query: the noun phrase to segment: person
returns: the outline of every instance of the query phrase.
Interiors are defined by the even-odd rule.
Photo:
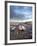
[[[22,26],[20,24],[19,27],[18,27],[20,31],[22,30]]]
[[[26,30],[26,27],[22,26],[24,25],[19,25],[19,30],[22,31]]]
[[[22,26],[22,30],[26,30],[26,27]]]

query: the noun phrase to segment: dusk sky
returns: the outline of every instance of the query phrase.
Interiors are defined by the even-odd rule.
[[[23,20],[32,19],[32,7],[28,6],[18,6],[12,5],[14,6],[10,6],[10,19],[15,20]]]

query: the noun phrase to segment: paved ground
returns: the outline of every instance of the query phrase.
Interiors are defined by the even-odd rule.
[[[32,37],[32,32],[24,31],[22,31],[18,32],[18,35],[16,31],[11,31],[10,34],[10,38],[11,40],[22,39],[31,39]]]

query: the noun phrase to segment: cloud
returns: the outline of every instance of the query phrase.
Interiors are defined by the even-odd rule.
[[[32,19],[32,7],[24,6],[10,6],[10,19],[15,19],[19,20],[24,19],[22,20],[27,19]]]

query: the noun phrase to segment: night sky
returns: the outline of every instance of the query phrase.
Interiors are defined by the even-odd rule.
[[[28,6],[18,6],[12,5],[14,6],[10,6],[10,19],[15,20],[23,20],[32,19],[32,7]]]

